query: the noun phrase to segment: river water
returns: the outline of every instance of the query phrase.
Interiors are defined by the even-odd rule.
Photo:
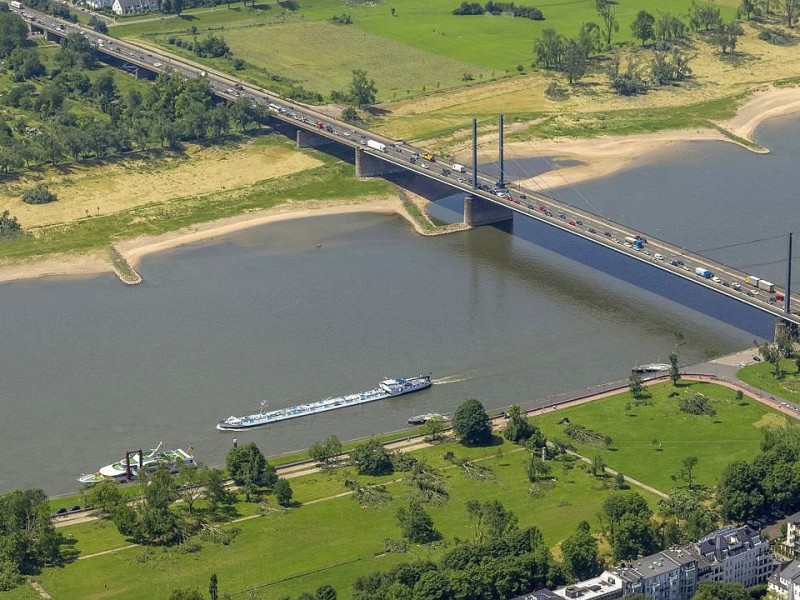
[[[545,404],[560,394],[627,377],[633,364],[666,360],[677,331],[682,331],[681,362],[692,363],[748,346],[757,334],[767,335],[770,322],[724,304],[704,314],[693,309],[710,298],[675,280],[518,217],[510,228],[487,227],[453,235],[422,239],[400,217],[363,214],[312,218],[270,225],[149,257],[140,265],[145,281],[141,286],[124,287],[114,277],[18,282],[0,286],[1,351],[0,491],[37,485],[52,494],[75,490],[75,478],[141,447],[194,447],[199,461],[220,465],[233,439],[256,442],[267,455],[297,450],[333,434],[344,440],[402,428],[410,415],[431,411],[449,413],[468,397],[478,398],[490,409],[514,403]],[[597,212],[694,249],[713,248],[787,232],[794,220],[795,178],[800,120],[782,120],[760,129],[759,139],[775,151],[765,158],[722,144],[683,144],[652,163],[604,180],[552,193],[572,202],[590,202]],[[424,392],[233,434],[215,431],[215,422],[229,415],[256,412],[263,398],[274,408],[373,387],[384,376],[433,372],[438,385]],[[718,251],[717,258],[769,263],[785,242],[774,240]],[[781,282],[779,263],[758,267],[762,275]],[[447,199],[437,211],[448,213]]]

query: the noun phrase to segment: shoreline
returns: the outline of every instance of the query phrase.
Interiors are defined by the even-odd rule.
[[[108,251],[96,251],[85,254],[59,254],[21,260],[7,259],[0,262],[0,283],[55,277],[92,277],[112,272],[125,284],[141,283],[136,268],[144,257],[151,254],[209,240],[253,227],[289,220],[320,216],[360,213],[400,214],[420,235],[438,235],[468,229],[462,226],[423,227],[404,205],[406,201],[416,205],[424,215],[425,199],[403,190],[390,196],[370,197],[359,200],[335,200],[297,204],[289,201],[277,207],[245,213],[236,216],[194,225],[161,235],[140,237],[118,242]],[[757,127],[769,119],[800,113],[800,88],[771,88],[756,92],[739,108],[733,118],[704,129],[671,131],[623,136],[603,136],[595,138],[563,138],[531,142],[513,142],[505,144],[511,154],[525,159],[538,158],[578,161],[578,165],[553,169],[518,183],[539,192],[611,176],[648,160],[654,154],[671,145],[695,141],[720,141],[736,144],[749,151],[766,152],[770,150],[749,147],[733,138],[750,140]],[[111,258],[115,252],[122,258],[122,266]],[[482,151],[481,157],[494,157],[490,151]]]
[[[760,154],[769,153],[769,149],[760,146],[752,138],[758,126],[773,118],[800,114],[800,87],[784,88],[771,87],[754,92],[750,98],[741,105],[733,117],[725,121],[715,122],[709,121],[710,127],[699,129],[666,131],[649,134],[636,134],[624,136],[601,136],[594,138],[564,138],[519,142],[506,142],[507,152],[515,157],[578,161],[578,165],[554,168],[540,175],[521,180],[520,184],[535,191],[545,193],[549,190],[605,178],[647,162],[658,152],[678,143],[719,141],[736,145],[748,151]],[[494,160],[494,150],[479,152],[483,159]],[[737,139],[749,142],[754,146],[745,145]]]

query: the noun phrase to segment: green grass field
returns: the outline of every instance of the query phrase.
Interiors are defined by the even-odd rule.
[[[737,377],[747,383],[774,395],[796,403],[800,403],[800,374],[794,361],[789,359],[784,359],[780,362],[785,375],[781,380],[774,378],[772,365],[762,362],[747,366],[738,371]]]
[[[415,558],[435,558],[458,538],[467,539],[471,534],[464,503],[471,498],[498,499],[519,516],[521,526],[536,525],[543,531],[547,544],[554,545],[571,533],[581,519],[593,521],[602,503],[611,491],[581,469],[574,469],[565,474],[557,470],[552,488],[532,496],[524,467],[525,452],[507,443],[497,447],[465,449],[451,442],[415,454],[435,465],[446,465],[440,456],[451,448],[458,456],[478,458],[496,474],[496,482],[480,482],[466,478],[459,469],[450,466],[442,471],[451,497],[445,506],[429,508],[435,524],[444,535],[444,543],[433,547],[412,546],[408,554],[383,556],[384,538],[399,538],[395,517],[396,508],[406,503],[410,488],[400,481],[386,485],[393,497],[390,505],[362,508],[349,497],[336,498],[239,522],[240,534],[229,547],[204,543],[201,552],[186,554],[177,549],[148,551],[136,548],[75,562],[62,569],[47,570],[40,578],[45,589],[58,592],[58,598],[165,598],[177,584],[204,589],[212,572],[219,574],[221,592],[239,593],[256,587],[265,599],[312,590],[326,582],[336,586],[340,598],[349,598],[353,578]],[[303,502],[344,492],[343,479],[356,477],[361,483],[387,481],[403,477],[403,473],[381,478],[358,477],[349,469],[291,480],[297,501]],[[110,535],[106,545],[96,524],[86,524],[65,529],[73,535],[81,552],[94,552],[121,547],[120,538]],[[651,494],[642,494],[652,503],[656,500]]]
[[[613,439],[612,448],[575,444],[578,452],[590,458],[600,454],[608,466],[665,492],[683,483],[675,483],[671,477],[682,469],[681,462],[687,455],[699,458],[695,473],[696,484],[712,487],[716,485],[719,476],[726,465],[735,460],[748,460],[758,452],[761,438],[759,427],[788,421],[785,416],[754,400],[736,401],[732,390],[706,383],[685,382],[678,388],[683,395],[689,390],[700,392],[713,399],[717,413],[715,417],[690,415],[679,411],[676,399],[666,397],[673,389],[672,384],[661,384],[647,388],[652,392],[651,404],[636,406],[627,392],[614,397],[564,410],[557,410],[534,418],[534,422],[542,428],[548,438],[568,439],[558,422],[566,416],[572,423],[585,426]],[[630,411],[624,408],[630,402]]]
[[[112,34],[121,37],[133,37],[165,45],[167,34],[192,39],[195,30],[201,36],[210,31],[225,38],[236,57],[243,58],[255,67],[250,74],[247,69],[237,74],[258,83],[266,71],[325,94],[337,89],[344,89],[354,68],[364,68],[377,81],[379,100],[383,101],[461,85],[464,72],[484,80],[515,73],[519,64],[527,71],[533,61],[533,43],[544,28],[551,28],[568,37],[575,36],[583,22],[598,21],[594,0],[581,0],[567,3],[557,0],[531,3],[543,10],[545,21],[499,16],[454,16],[451,11],[461,3],[457,0],[403,0],[399,2],[342,3],[337,0],[300,0],[297,11],[287,10],[275,2],[259,3],[253,8],[234,4],[232,11],[224,6],[188,11],[181,16],[143,20],[110,28]],[[647,0],[637,3],[619,2],[616,13],[620,28],[613,38],[615,43],[633,43],[630,24],[640,9],[685,15],[690,5],[689,0]],[[735,15],[736,0],[724,0],[717,3],[728,20]],[[329,22],[332,16],[346,13],[352,17],[353,25],[337,25]],[[230,62],[217,60],[213,66],[230,69]]]

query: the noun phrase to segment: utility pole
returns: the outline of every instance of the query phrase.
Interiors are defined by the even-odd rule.
[[[473,173],[472,182],[472,187],[477,190],[478,186],[478,170],[477,147],[477,119],[473,119],[472,124],[472,169]]]
[[[788,235],[788,251],[787,262],[786,285],[786,290],[784,302],[784,309],[787,314],[791,314],[791,291],[792,269],[792,248],[793,242],[792,238],[793,234],[790,232]]]
[[[497,185],[497,187],[501,189],[505,188],[504,175],[504,117],[502,113],[499,116],[499,179]]]

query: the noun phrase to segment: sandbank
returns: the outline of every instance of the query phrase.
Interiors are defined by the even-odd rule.
[[[506,143],[507,155],[517,158],[549,157],[558,160],[579,161],[579,165],[554,169],[536,177],[520,182],[524,186],[541,191],[608,176],[627,168],[672,144],[690,141],[713,141],[736,142],[711,126],[705,129],[672,131],[630,136],[604,136],[588,139],[565,138],[532,142]],[[358,201],[287,203],[272,209],[251,212],[233,217],[189,227],[162,235],[137,238],[118,243],[115,248],[134,269],[144,256],[154,253],[211,239],[253,227],[287,220],[319,216],[367,212],[403,215],[419,233],[425,233],[406,211],[400,198],[396,196],[366,198]],[[109,257],[103,251],[82,255],[59,255],[38,259],[0,261],[0,282],[55,276],[92,276],[104,273],[117,273]],[[734,117],[717,125],[735,136],[750,139],[757,127],[768,119],[800,112],[800,88],[770,88],[755,92],[739,109]],[[493,152],[485,151],[485,158],[493,161]],[[423,203],[417,198],[411,198],[418,206]]]
[[[654,154],[673,144],[694,141],[717,141],[738,143],[717,129],[710,127],[701,129],[669,131],[647,134],[623,136],[604,136],[588,139],[567,138],[505,143],[506,154],[515,158],[535,158],[546,157],[558,160],[579,161],[579,165],[556,168],[540,175],[520,182],[524,186],[537,191],[545,192],[550,189],[571,185],[608,176],[648,160]],[[715,123],[721,128],[740,138],[751,140],[756,128],[768,119],[800,112],[800,88],[771,88],[755,92],[737,111],[736,115],[729,120]],[[481,154],[488,160],[494,160],[494,149]]]

